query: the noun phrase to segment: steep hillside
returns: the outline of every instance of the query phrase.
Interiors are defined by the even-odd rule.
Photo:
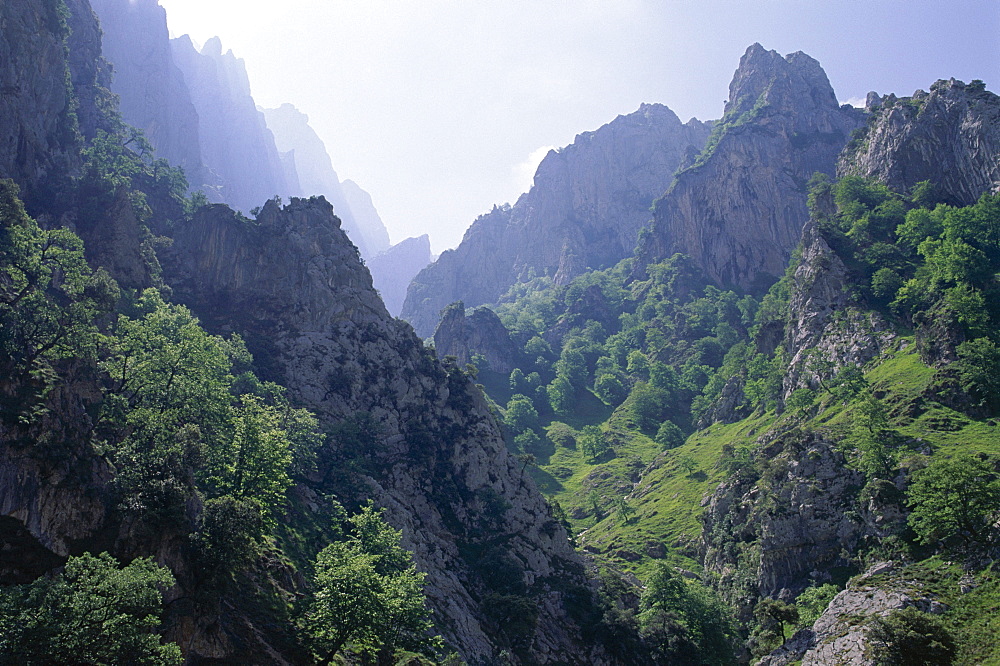
[[[918,91],[911,97],[869,95],[868,106],[871,113],[867,126],[855,135],[840,161],[838,172],[877,179],[897,191],[907,191],[923,180],[934,183],[936,198],[953,205],[971,205],[984,192],[1000,192],[1000,165],[997,160],[1000,148],[997,96],[986,90],[982,80],[967,84],[953,79],[934,83],[928,92]]]
[[[309,118],[290,104],[285,104],[276,109],[263,109],[268,128],[273,133],[278,151],[289,154],[288,158],[293,165],[299,187],[297,191],[283,193],[293,196],[323,196],[332,204],[348,235],[357,246],[365,260],[389,248],[388,234],[377,213],[371,215],[372,210],[365,209],[362,217],[356,217],[322,140],[308,124]],[[359,201],[368,194],[356,187],[360,191],[351,193]],[[369,196],[367,206],[372,206]]]
[[[910,98],[893,101],[900,111],[875,110],[839,159],[843,178],[813,177],[808,193],[786,192],[809,216],[782,275],[759,300],[751,293],[720,290],[699,260],[681,253],[646,265],[642,245],[634,258],[610,270],[589,272],[562,286],[542,277],[513,286],[496,310],[517,347],[508,380],[493,375],[499,331],[477,337],[463,335],[456,307],[446,309],[441,342],[481,365],[480,378],[502,411],[510,448],[534,456],[536,482],[566,514],[581,548],[653,582],[666,564],[695,572],[728,600],[744,629],[747,649],[757,658],[779,645],[792,627],[808,627],[853,574],[882,559],[902,565],[936,552],[964,558],[976,577],[995,554],[991,525],[1000,510],[994,498],[1000,441],[990,372],[998,358],[992,330],[997,313],[997,205],[992,178],[993,161],[980,157],[996,131],[997,97],[975,85],[941,81],[931,87],[940,98],[917,117]],[[923,607],[919,589],[901,598],[896,587],[892,604],[862,609],[852,600],[831,619],[776,663],[789,663],[822,644],[809,663],[822,663],[845,627],[861,623],[865,630],[849,639],[861,652],[878,615],[898,629],[926,616],[893,615],[892,608]],[[887,164],[907,164],[915,135],[963,169],[942,176],[942,184],[897,177],[898,192],[861,176],[854,155],[866,135]],[[937,474],[961,474],[988,506],[962,527],[926,529],[927,489]],[[969,616],[941,610],[957,655],[983,654]],[[974,182],[979,190],[955,209],[956,192]],[[634,617],[640,631],[651,631],[641,612]],[[683,171],[665,201],[675,194],[689,172]],[[959,608],[982,603],[969,597]]]
[[[533,187],[512,206],[498,207],[472,224],[458,248],[446,252],[413,280],[401,315],[425,338],[432,334],[442,307],[460,299],[469,307],[496,302],[510,286],[531,276],[549,275],[561,285],[587,270],[610,267],[633,252],[639,230],[648,222],[650,203],[665,190],[674,172],[690,154],[702,148],[710,127],[694,119],[683,125],[673,112],[661,105],[644,105],[634,113],[620,117],[596,131],[579,135],[571,146],[549,153],[538,167]]]
[[[315,611],[323,548],[339,548],[359,562],[379,562],[378,577],[404,573],[410,554],[368,542],[373,498],[427,575],[425,587],[438,632],[471,663],[617,662],[593,631],[602,624],[595,583],[519,462],[507,452],[491,411],[462,370],[439,363],[405,324],[389,317],[359,257],[325,199],[294,199],[284,208],[268,198],[254,221],[222,205],[202,207],[182,198],[184,183],[178,172],[151,158],[112,111],[104,119],[112,134],[80,133],[66,122],[68,107],[93,120],[94,76],[78,96],[66,87],[67,72],[95,72],[101,61],[96,41],[65,58],[66,28],[38,2],[10,17],[4,38],[33,79],[31,90],[59,90],[47,106],[7,107],[19,137],[65,151],[68,168],[48,157],[16,163],[0,176],[16,176],[41,196],[45,182],[66,182],[63,217],[102,245],[84,263],[83,246],[70,230],[41,228],[24,212],[15,183],[4,179],[0,196],[0,313],[3,345],[0,420],[1,538],[0,648],[30,663],[39,646],[75,630],[72,621],[33,621],[51,610],[80,574],[121,580],[134,575],[151,608],[142,618],[142,644],[171,664],[183,653],[192,663],[308,663],[323,656],[323,639],[302,616]],[[446,657],[419,625],[379,629],[396,637],[374,647],[360,634],[347,647],[356,653],[414,645],[434,660]],[[131,629],[110,637],[100,625],[81,637],[123,651]],[[78,39],[99,34],[92,13],[89,23],[74,28]],[[422,613],[421,577],[406,598]],[[52,48],[52,68],[29,69]],[[37,130],[24,135],[28,112],[38,112]],[[112,663],[132,663],[135,658],[119,651]],[[66,129],[69,139],[53,145],[49,138]],[[69,65],[90,56],[90,70]],[[374,582],[365,594],[386,595]],[[123,623],[139,622],[126,609]],[[202,316],[201,324],[180,301]]]

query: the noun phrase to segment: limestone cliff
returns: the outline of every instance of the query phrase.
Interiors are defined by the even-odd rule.
[[[953,79],[934,82],[929,93],[918,89],[911,97],[898,98],[894,95],[879,96],[869,93],[868,106],[872,113],[868,126],[856,136],[841,158],[838,170],[843,174],[852,174],[880,180],[895,191],[906,192],[919,182],[927,180],[934,184],[934,196],[953,205],[971,205],[984,193],[1000,191],[1000,103],[1000,97],[986,90],[981,80],[968,84]]]
[[[106,65],[101,58],[98,24],[86,0],[72,0],[67,3],[68,14],[62,17],[56,3],[4,2],[0,7],[0,115],[0,176],[14,179],[20,187],[26,203],[33,214],[61,212],[65,202],[57,200],[67,194],[70,176],[77,172],[82,162],[79,151],[81,134],[91,138],[104,120],[98,104],[106,102]]]
[[[864,479],[861,473],[848,467],[835,439],[822,432],[806,432],[787,427],[761,436],[757,441],[756,472],[745,471],[732,476],[711,494],[704,517],[703,560],[706,569],[720,575],[722,586],[730,590],[738,604],[752,604],[758,596],[778,597],[786,589],[795,596],[812,581],[829,582],[832,570],[850,564],[846,556],[865,543],[875,543],[899,530],[903,517],[898,494],[890,483],[863,503],[856,493]]]
[[[821,666],[834,663],[850,666],[870,666],[879,663],[868,638],[873,618],[886,616],[896,609],[913,608],[926,613],[940,614],[948,608],[935,599],[936,594],[923,589],[924,584],[904,576],[898,563],[882,562],[872,566],[836,596],[812,627],[799,631],[784,645],[759,661],[756,666],[786,666],[794,663],[803,666]]]
[[[565,283],[589,268],[606,268],[631,255],[640,229],[649,221],[649,205],[662,193],[689,152],[702,148],[710,127],[696,120],[683,124],[672,111],[662,105],[644,104],[634,113],[619,117],[596,131],[579,134],[573,144],[558,151],[550,151],[538,167],[532,188],[511,207],[498,207],[475,221],[456,250],[444,252],[437,262],[420,273],[410,286],[402,314],[423,337],[431,335],[442,307],[460,299],[470,307],[495,302],[511,285],[530,274],[553,276],[557,283]]]
[[[353,181],[348,179],[340,183],[344,195],[358,228],[363,235],[366,243],[373,253],[377,254],[388,250],[391,244],[388,232],[381,218],[374,205],[371,195]]]
[[[114,72],[111,88],[119,97],[119,110],[125,122],[144,131],[158,157],[166,158],[172,165],[183,168],[192,190],[211,188],[218,183],[209,182],[203,166],[199,138],[199,118],[183,74],[174,62],[171,50],[165,11],[156,0],[92,0],[91,4],[100,19],[103,36],[103,54],[113,64]]]
[[[217,189],[207,189],[206,193],[212,201],[225,202],[246,213],[266,199],[299,190],[298,183],[288,183],[274,139],[252,97],[244,62],[229,51],[223,54],[221,41],[217,38],[210,39],[199,52],[187,35],[170,41],[172,57],[183,74],[199,119],[198,134],[203,163],[210,172],[205,180],[219,185]]]
[[[430,238],[426,234],[416,238],[408,238],[388,248],[367,260],[366,264],[371,272],[374,286],[379,292],[390,314],[398,317],[403,305],[407,288],[413,278],[431,262]],[[358,190],[363,194],[368,194]]]
[[[520,351],[511,338],[509,333],[497,315],[487,307],[478,308],[467,315],[464,306],[459,302],[447,308],[434,334],[435,349],[440,357],[455,356],[460,365],[471,362],[474,355],[482,355],[485,359],[489,369],[507,376],[515,368],[520,356]]]
[[[510,649],[523,660],[538,663],[611,663],[599,648],[589,643],[563,609],[566,588],[586,589],[582,563],[531,480],[504,447],[502,437],[482,397],[459,369],[442,366],[425,350],[408,325],[390,317],[372,287],[371,279],[325,199],[295,199],[285,208],[268,201],[254,223],[243,222],[224,206],[206,207],[191,222],[177,229],[166,269],[177,296],[192,307],[211,330],[234,330],[245,336],[268,378],[285,381],[293,398],[332,423],[366,411],[379,426],[370,452],[373,470],[365,482],[378,503],[388,508],[388,520],[404,531],[404,545],[413,550],[418,567],[429,573],[427,590],[441,632],[469,661],[495,662],[502,647]],[[538,610],[537,620],[515,631],[503,621],[503,599],[512,589],[529,596]],[[490,563],[502,562],[507,593],[497,589]]]
[[[801,259],[794,272],[784,343],[789,364],[783,380],[783,394],[786,398],[796,388],[818,389],[842,369],[848,367],[861,367],[890,349],[896,335],[880,315],[864,307],[850,293],[851,278],[843,261],[830,247],[814,223],[810,222],[803,231]]]
[[[744,54],[732,81],[723,119],[716,124],[707,147],[691,166],[678,174],[668,193],[655,204],[653,229],[639,250],[640,266],[661,260],[677,252],[688,254],[713,282],[742,289],[761,288],[783,273],[791,253],[799,241],[802,228],[807,219],[806,184],[816,171],[833,175],[837,158],[852,131],[863,122],[864,113],[849,107],[841,108],[820,63],[800,51],[783,57],[754,43]]]

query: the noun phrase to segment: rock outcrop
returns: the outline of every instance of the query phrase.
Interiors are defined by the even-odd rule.
[[[861,306],[847,289],[851,282],[847,268],[823,237],[815,223],[811,222],[803,230],[801,259],[794,272],[784,343],[789,365],[783,380],[784,398],[797,388],[820,389],[823,382],[828,381],[846,367],[860,367],[889,350],[897,335],[878,313]]]
[[[864,113],[851,107],[840,107],[830,83],[818,62],[800,51],[784,57],[755,43],[746,51],[733,78],[724,117],[715,126],[707,147],[691,166],[681,171],[668,192],[655,206],[652,231],[638,252],[640,267],[680,252],[689,255],[714,283],[746,290],[762,289],[783,273],[809,214],[806,207],[807,183],[815,171],[833,175],[837,158],[853,130],[863,124]]]
[[[348,179],[340,183],[346,201],[351,210],[355,223],[371,252],[375,254],[386,252],[391,246],[389,235],[381,218],[374,205],[371,195],[353,181]]]
[[[936,81],[928,92],[918,90],[911,97],[881,96],[870,92],[867,106],[873,114],[868,126],[856,136],[840,160],[838,172],[877,179],[895,191],[908,192],[919,182],[927,180],[934,185],[933,196],[947,203],[960,206],[971,205],[985,192],[1000,192],[1000,97],[986,90],[981,80],[968,84],[953,79]]]
[[[710,126],[693,119],[684,125],[671,110],[662,105],[644,104],[634,113],[619,117],[596,131],[579,134],[573,144],[558,151],[550,151],[538,167],[532,188],[512,206],[497,207],[474,222],[456,250],[445,251],[435,263],[420,273],[410,286],[402,314],[425,338],[433,332],[441,308],[460,299],[470,307],[496,302],[514,283],[531,275],[549,275],[562,285],[588,269],[606,268],[633,254],[639,230],[649,221],[649,206],[669,185],[670,179],[689,153],[703,147]]]
[[[454,356],[460,364],[470,363],[475,355],[483,355],[490,370],[506,375],[510,374],[519,361],[520,351],[511,338],[509,333],[497,315],[487,307],[477,308],[467,315],[463,304],[460,302],[447,307],[434,335],[435,350],[440,357]]]
[[[0,113],[0,177],[12,178],[19,186],[28,209],[34,215],[63,212],[70,178],[82,164],[79,148],[80,133],[91,138],[102,123],[104,117],[98,105],[108,96],[106,66],[101,57],[97,20],[86,0],[71,0],[66,4],[68,15],[62,16],[56,3],[6,2],[0,5]]]
[[[783,646],[757,662],[757,666],[787,666],[794,663],[804,666],[823,666],[829,664],[841,664],[845,666],[868,666],[879,663],[867,639],[872,618],[888,616],[894,610],[911,607],[925,613],[940,614],[948,608],[934,599],[934,595],[923,591],[919,582],[899,578],[897,563],[883,562],[872,566],[835,597],[811,628],[799,631]]]
[[[754,589],[740,590],[751,601],[758,596],[776,596],[785,587],[798,593],[813,579],[821,579],[832,567],[847,565],[842,553],[854,550],[867,531],[865,524],[852,516],[859,515],[856,492],[862,480],[861,474],[846,467],[843,455],[836,450],[835,443],[821,436],[794,432],[781,435],[768,435],[758,442],[765,483],[755,474],[737,475],[720,485],[711,497],[702,519],[705,526],[703,560],[705,568],[720,575],[724,586],[733,586],[741,576],[749,576]]]
[[[388,311],[394,316],[398,316],[402,309],[406,294],[407,287],[415,276],[430,263],[432,258],[429,238],[426,234],[419,237],[405,239],[365,261],[371,273],[374,286],[379,292]]]
[[[373,497],[388,510],[387,519],[404,532],[404,545],[413,550],[417,567],[428,572],[427,591],[441,633],[470,661],[495,663],[502,648],[509,648],[532,663],[613,663],[604,652],[584,637],[562,607],[566,586],[586,589],[584,567],[546,503],[508,451],[483,398],[459,369],[441,366],[404,322],[390,318],[373,288],[371,280],[326,200],[294,200],[283,209],[271,200],[263,207],[255,224],[246,224],[224,206],[204,208],[191,223],[179,227],[164,267],[178,298],[189,304],[211,330],[240,332],[259,361],[265,377],[285,382],[294,401],[308,407],[329,424],[365,412],[379,425],[370,453],[376,470],[366,479]],[[510,581],[538,610],[537,621],[517,635],[502,622],[502,602],[483,567],[499,558]]]

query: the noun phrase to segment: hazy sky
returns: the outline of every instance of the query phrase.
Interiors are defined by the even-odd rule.
[[[694,116],[704,120],[720,117],[737,60],[753,41],[784,54],[801,50],[820,60],[842,102],[862,100],[869,90],[908,95],[940,78],[983,79],[992,91],[1000,93],[1000,0],[280,0],[162,0],[173,35],[188,33],[199,43],[214,35],[246,61],[255,100],[264,107],[290,102],[309,115],[311,124],[323,138],[341,179],[353,179],[370,192],[394,241],[429,232],[435,252],[457,245],[471,221],[497,203],[512,202],[530,186],[535,166],[549,147],[570,144],[576,134],[594,129],[648,101],[666,104],[684,120]]]

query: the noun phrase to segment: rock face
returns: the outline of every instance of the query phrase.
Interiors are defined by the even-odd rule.
[[[28,209],[34,215],[44,212],[58,212],[59,204],[56,200],[66,194],[68,177],[81,165],[78,141],[80,132],[91,138],[103,120],[97,101],[106,94],[106,64],[101,60],[97,21],[86,0],[71,0],[66,4],[69,13],[64,22],[55,3],[21,2],[4,2],[0,7],[0,115],[0,177],[12,178],[19,186]]]
[[[298,183],[288,183],[272,133],[267,128],[263,114],[258,110],[252,97],[244,62],[229,51],[223,54],[221,41],[217,38],[210,39],[199,53],[187,35],[170,41],[172,57],[183,74],[199,119],[198,130],[203,162],[211,173],[209,177],[219,183],[218,189],[205,192],[211,200],[225,202],[246,213],[266,200],[284,193],[299,191]]]
[[[437,262],[420,273],[410,287],[402,314],[422,336],[429,336],[436,325],[440,310],[458,299],[470,306],[493,303],[514,283],[532,274],[553,276],[557,283],[565,283],[589,268],[606,268],[631,255],[640,229],[649,221],[649,205],[664,191],[686,155],[703,147],[710,125],[693,120],[683,125],[674,113],[662,105],[643,105],[634,113],[620,117],[597,130],[579,135],[571,146],[549,153],[538,167],[532,188],[512,206],[497,207],[474,222],[457,249],[444,252]]]
[[[353,181],[348,179],[340,183],[344,195],[358,229],[364,238],[366,244],[374,255],[387,251],[390,246],[390,238],[384,224],[375,207],[369,194]]]
[[[370,277],[324,199],[295,199],[283,209],[270,200],[250,226],[221,205],[203,209],[191,223],[179,227],[164,267],[177,296],[190,305],[210,329],[239,331],[258,359],[271,359],[262,370],[267,378],[285,381],[294,400],[317,412],[328,424],[366,411],[379,426],[372,453],[377,471],[367,481],[377,502],[388,509],[387,519],[404,532],[404,545],[413,550],[418,567],[428,572],[427,589],[441,633],[471,662],[495,663],[502,648],[512,648],[522,660],[537,663],[613,663],[597,646],[588,645],[562,607],[563,595],[554,584],[584,586],[583,565],[540,494],[505,448],[500,432],[482,397],[458,368],[445,369],[425,350],[408,325],[389,316],[373,288]],[[503,623],[483,563],[492,557],[502,559],[506,571],[517,572],[510,584],[530,597],[539,614],[529,633],[514,636]]]
[[[940,614],[948,608],[920,589],[920,583],[910,580],[898,580],[894,570],[899,567],[891,562],[883,562],[872,566],[861,576],[836,596],[811,628],[799,631],[783,646],[757,662],[757,666],[786,666],[793,663],[800,663],[804,666],[821,666],[829,664],[841,664],[845,666],[868,666],[878,662],[868,646],[867,635],[871,618],[888,616],[894,610],[912,607],[922,612]]]
[[[184,169],[192,190],[210,188],[217,184],[206,179],[199,139],[199,118],[183,75],[174,62],[171,50],[165,11],[156,0],[92,0],[91,4],[100,19],[103,36],[103,54],[115,67],[111,89],[120,97],[119,110],[125,122],[144,131],[157,155]]]
[[[675,182],[654,209],[654,226],[639,251],[640,265],[662,260],[678,252],[690,255],[707,276],[717,284],[745,289],[761,288],[783,273],[793,249],[797,246],[808,215],[806,201],[808,180],[816,171],[833,175],[837,158],[852,131],[863,123],[863,113],[850,107],[841,108],[820,63],[799,51],[784,57],[755,43],[744,54],[732,81],[723,119],[716,124],[706,149],[690,167],[678,173]]]
[[[508,375],[514,368],[520,354],[504,325],[493,311],[485,307],[478,308],[466,315],[464,305],[459,302],[447,308],[434,334],[435,349],[440,357],[455,356],[459,364],[470,363],[474,355],[479,354],[485,357],[491,370]]]
[[[426,234],[416,238],[408,238],[367,260],[366,264],[371,272],[374,286],[379,292],[388,311],[394,316],[398,316],[402,310],[407,288],[413,278],[431,262],[431,251],[429,238]]]
[[[803,231],[801,260],[794,273],[785,338],[785,350],[790,362],[783,381],[783,392],[785,397],[798,388],[819,389],[822,381],[829,380],[844,367],[861,367],[890,348],[896,337],[891,328],[877,313],[859,306],[846,288],[851,284],[846,266],[821,235],[815,223],[809,222]],[[825,361],[823,377],[814,369],[815,361]]]
[[[841,158],[839,170],[842,174],[852,174],[877,179],[896,191],[908,191],[920,181],[929,180],[935,185],[934,195],[953,205],[963,206],[973,204],[983,192],[1000,192],[1000,97],[986,90],[981,81],[968,84],[953,79],[939,81],[932,85],[929,93],[919,90],[911,97],[897,99],[894,94],[880,97],[874,93],[869,94],[868,107],[874,115],[863,134],[857,137]]]

